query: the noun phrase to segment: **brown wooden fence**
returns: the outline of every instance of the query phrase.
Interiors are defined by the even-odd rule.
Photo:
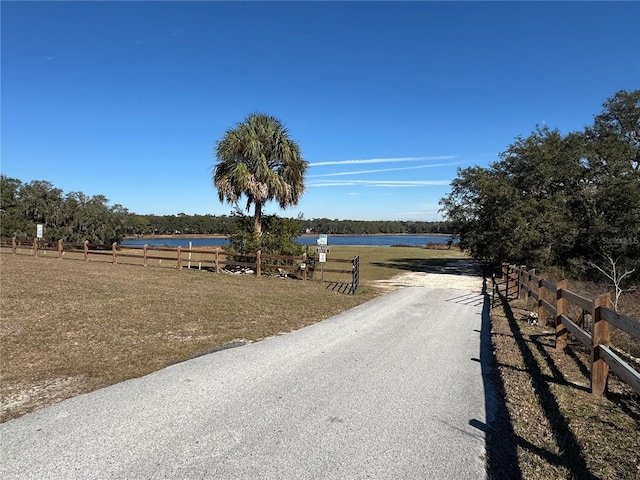
[[[640,394],[640,373],[613,351],[611,343],[611,326],[617,328],[627,333],[636,339],[640,339],[640,321],[614,311],[611,307],[611,297],[609,292],[594,299],[588,299],[569,290],[567,279],[554,284],[536,275],[535,269],[527,270],[525,266],[520,266],[504,264],[502,272],[506,298],[531,299],[537,301],[538,317],[542,321],[549,313],[555,324],[555,341],[556,349],[567,349],[567,334],[571,333],[578,341],[591,350],[591,392],[596,395],[602,395],[605,389],[607,377],[611,369],[638,394]],[[584,320],[586,315],[591,315],[591,332],[587,331]],[[571,310],[580,314],[570,314]]]
[[[263,254],[259,251],[252,253],[241,253],[222,250],[219,246],[214,248],[202,247],[196,248],[150,247],[146,245],[141,248],[120,247],[116,242],[111,245],[90,244],[87,240],[80,245],[61,241],[51,242],[37,239],[31,240],[18,240],[15,236],[12,240],[4,239],[0,242],[1,248],[11,248],[12,254],[26,254],[41,257],[45,256],[61,259],[73,259],[87,261],[103,261],[115,264],[130,264],[134,265],[170,267],[179,269],[186,268],[214,271],[218,273],[231,271],[254,274],[259,276],[263,274],[294,275],[306,281],[313,273],[313,268],[306,254],[299,256],[287,256]],[[340,274],[338,281],[328,282],[327,288],[345,293],[355,294],[359,281],[359,255],[351,259],[327,258],[327,263],[340,264],[341,268],[324,268],[325,272]],[[341,267],[346,263],[350,264],[348,268]]]

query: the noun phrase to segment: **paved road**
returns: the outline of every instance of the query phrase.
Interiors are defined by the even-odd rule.
[[[190,360],[147,376],[82,395],[0,425],[0,477],[4,479],[303,479],[484,479],[484,433],[472,426],[485,423],[484,390],[479,359],[482,295],[459,290],[407,287],[396,291],[333,318],[298,331]]]

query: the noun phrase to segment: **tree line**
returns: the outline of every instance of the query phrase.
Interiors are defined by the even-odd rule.
[[[603,103],[603,109],[584,130],[563,135],[556,129],[538,127],[527,137],[520,136],[500,155],[500,159],[485,168],[477,166],[459,169],[450,194],[440,201],[445,217],[460,236],[460,246],[471,252],[475,258],[497,263],[504,261],[521,263],[540,268],[561,267],[578,274],[603,273],[611,279],[625,274],[628,281],[639,279],[640,263],[640,90],[618,92]]]
[[[110,243],[118,240],[133,230],[133,219],[125,207],[119,204],[110,205],[108,199],[102,195],[88,196],[81,192],[64,193],[61,189],[55,187],[51,182],[40,180],[24,183],[20,180],[2,175],[0,179],[0,235],[4,238],[16,236],[20,238],[34,238],[36,234],[36,225],[41,224],[44,228],[44,238],[53,241],[60,239],[70,242]]]
[[[179,234],[188,235],[233,235],[241,228],[251,225],[244,220],[242,212],[236,209],[228,215],[189,215],[182,213],[175,215],[137,214],[130,212],[120,204],[111,205],[108,199],[102,195],[89,196],[81,192],[65,193],[50,182],[41,180],[24,183],[20,180],[2,175],[0,179],[0,236],[4,238],[18,237],[23,239],[36,237],[36,224],[44,225],[44,238],[49,241],[82,242],[109,244],[129,236]],[[306,233],[317,234],[394,234],[403,233],[414,234],[451,233],[446,222],[337,220],[325,218],[305,219],[301,216],[288,221],[293,223],[289,228],[295,236]],[[266,223],[272,230],[279,229],[274,220]]]

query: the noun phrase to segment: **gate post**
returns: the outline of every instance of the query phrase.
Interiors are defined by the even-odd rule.
[[[353,258],[352,265],[352,287],[351,292],[354,296],[355,295],[357,287],[359,286],[359,255],[357,255]]]

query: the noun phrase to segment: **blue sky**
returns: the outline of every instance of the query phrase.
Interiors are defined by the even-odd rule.
[[[47,180],[68,193],[101,194],[139,214],[229,214],[233,206],[220,203],[212,183],[215,145],[225,131],[254,111],[279,117],[310,163],[305,193],[298,206],[284,211],[271,204],[266,212],[292,217],[376,220],[438,220],[438,200],[447,194],[458,167],[487,166],[520,135],[526,136],[540,124],[566,132],[582,130],[602,109],[602,103],[619,90],[640,89],[640,2],[138,2],[1,2],[1,173],[24,181]]]

